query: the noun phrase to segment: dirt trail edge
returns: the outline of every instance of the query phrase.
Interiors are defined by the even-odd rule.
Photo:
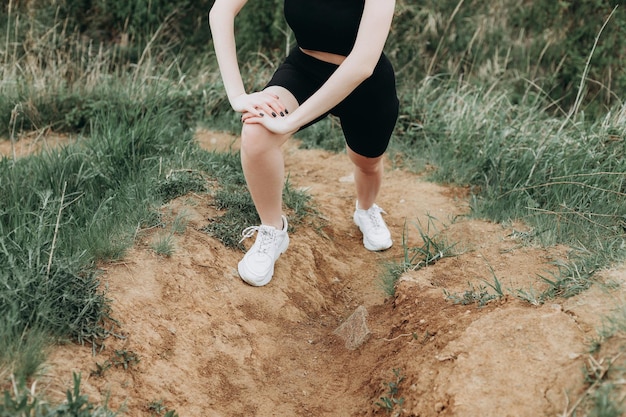
[[[236,265],[243,253],[227,248],[201,230],[216,213],[208,196],[189,195],[171,202],[162,212],[174,216],[184,212],[189,222],[185,233],[175,236],[176,253],[168,259],[156,255],[149,244],[160,235],[158,230],[145,234],[123,261],[102,266],[102,279],[125,338],[108,338],[104,351],[94,356],[91,348],[68,344],[54,349],[46,368],[45,390],[62,400],[74,372],[81,372],[83,391],[94,401],[108,400],[110,407],[123,409],[129,417],[162,415],[165,409],[175,410],[181,417],[282,416],[371,416],[375,415],[428,416],[555,416],[565,411],[584,391],[582,369],[587,359],[587,343],[604,317],[622,300],[626,269],[611,271],[610,279],[621,285],[610,293],[596,286],[577,297],[536,307],[509,295],[517,290],[539,293],[544,288],[539,275],[548,275],[553,261],[567,258],[567,249],[530,247],[518,239],[525,233],[524,225],[503,225],[468,219],[467,197],[463,190],[424,182],[420,177],[387,164],[381,200],[395,245],[383,253],[370,253],[363,248],[360,234],[352,222],[354,196],[350,162],[345,155],[298,148],[294,140],[285,146],[286,168],[293,186],[308,188],[326,224],[320,231],[305,224],[292,231],[290,248],[278,261],[273,282],[262,288],[247,287],[237,276]],[[403,258],[403,229],[409,247],[423,245],[416,224],[426,230],[430,221],[459,254],[403,276],[393,298],[385,296],[378,283],[383,263]],[[349,349],[335,331],[360,305],[365,308],[369,338],[357,349]],[[455,304],[443,292],[470,297],[493,284],[496,276],[508,296],[482,306]],[[200,130],[196,138],[203,147],[214,149],[237,148],[236,137]]]

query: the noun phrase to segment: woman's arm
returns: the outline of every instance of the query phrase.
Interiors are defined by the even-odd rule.
[[[365,5],[355,44],[352,50],[343,62],[321,88],[287,117],[278,119],[254,117],[246,120],[247,123],[262,123],[269,129],[278,133],[285,133],[293,131],[333,108],[352,92],[359,85],[372,74],[380,58],[390,29],[395,9],[395,0],[365,0]]]
[[[240,112],[249,112],[260,117],[265,112],[270,113],[274,111],[279,114],[284,108],[276,96],[264,92],[260,92],[248,95],[245,90],[237,59],[236,45],[234,31],[234,19],[248,0],[216,0],[209,13],[209,19],[215,52],[223,82],[230,103],[234,110]]]

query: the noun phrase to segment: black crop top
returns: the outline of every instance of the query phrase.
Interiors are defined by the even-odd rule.
[[[298,46],[304,49],[333,53],[346,56],[353,48],[363,12],[365,0],[284,0],[284,12],[287,22],[295,35]]]

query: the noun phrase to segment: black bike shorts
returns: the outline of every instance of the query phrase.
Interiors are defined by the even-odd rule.
[[[339,118],[347,144],[352,151],[366,157],[377,157],[382,155],[387,148],[398,117],[399,105],[396,90],[394,69],[386,56],[382,54],[372,75],[364,81],[348,96],[340,103],[328,112],[302,127],[304,129],[331,114]],[[267,86],[281,86],[290,91],[301,105],[320,88],[339,66],[320,60],[306,54],[296,47],[290,53],[286,59],[277,69]]]

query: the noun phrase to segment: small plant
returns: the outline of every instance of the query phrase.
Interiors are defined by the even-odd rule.
[[[171,226],[171,230],[173,234],[182,234],[185,232],[188,222],[188,215],[184,210],[183,212],[177,215],[172,222]]]
[[[132,351],[122,350],[117,350],[113,353],[115,354],[115,358],[112,365],[118,366],[122,366],[126,371],[130,367],[135,365],[139,363],[140,359],[136,353]]]
[[[164,200],[166,202],[173,199],[191,192],[207,192],[207,182],[200,172],[189,170],[173,170],[158,184],[157,191]]]
[[[58,405],[53,405],[42,399],[35,393],[35,384],[29,389],[23,383],[19,383],[12,379],[13,387],[13,391],[5,390],[0,405],[0,416],[30,416],[35,417],[58,416],[87,417],[113,417],[118,414],[108,409],[106,403],[102,406],[96,406],[91,403],[86,395],[82,394],[80,388],[81,378],[80,374],[73,373],[73,380],[74,383],[73,388],[66,391],[66,401]]]
[[[584,263],[579,264],[572,262],[555,262],[558,269],[558,275],[552,273],[553,280],[543,276],[539,276],[549,287],[542,296],[545,298],[552,298],[559,297],[568,298],[576,295],[588,289],[592,284],[591,276],[593,275],[595,267],[593,264],[589,266]]]
[[[395,411],[396,407],[401,407],[404,403],[404,398],[402,397],[398,398],[399,391],[399,387],[401,383],[405,377],[401,374],[401,370],[393,368],[393,373],[396,380],[389,382],[383,384],[387,387],[387,391],[385,396],[380,397],[380,400],[374,404],[387,411],[388,414],[391,414]],[[397,411],[392,415],[399,416],[401,411]]]
[[[106,371],[111,368],[112,365],[110,361],[105,361],[105,362],[101,364],[97,362],[96,363],[96,369],[90,372],[90,376],[101,377],[103,377]]]
[[[494,269],[489,265],[488,265],[491,272],[494,280],[493,284],[485,280],[483,280],[487,286],[494,290],[499,299],[504,297],[504,292],[502,288],[501,284],[495,273]]]
[[[407,270],[417,270],[432,264],[442,259],[453,255],[453,249],[457,244],[448,244],[446,240],[441,237],[434,224],[435,218],[429,215],[426,230],[422,228],[418,221],[416,227],[423,242],[423,246],[410,248],[405,244],[409,233],[403,233],[404,261]],[[431,227],[433,230],[431,233]]]
[[[114,355],[101,364],[96,362],[96,369],[92,370],[90,373],[91,376],[99,377],[103,377],[106,371],[113,367],[121,367],[126,370],[140,362],[138,355],[134,351],[120,350],[115,350]]]
[[[427,229],[425,231],[418,222],[417,228],[423,242],[422,247],[409,247],[408,242],[408,230],[405,222],[402,238],[402,243],[404,255],[403,260],[399,262],[392,262],[387,264],[385,272],[381,280],[382,287],[387,295],[392,296],[395,294],[395,285],[397,281],[405,272],[418,270],[435,263],[441,259],[455,255],[453,249],[457,244],[448,244],[445,239],[441,237],[439,233],[434,226],[434,218],[429,215]],[[431,227],[434,231],[431,235]]]
[[[153,400],[155,401],[151,401],[148,405],[148,410],[154,415],[160,416],[167,411],[167,407],[163,404],[163,400]]]
[[[527,290],[521,289],[517,289],[515,295],[518,298],[531,304],[532,305],[537,306],[542,305],[544,301],[542,297],[537,295],[535,290],[531,287]]]
[[[163,400],[154,400],[149,403],[147,407],[149,412],[152,417],[178,417],[178,414],[174,410],[170,410],[163,404]]]
[[[161,256],[170,257],[174,254],[175,250],[174,245],[174,238],[172,233],[161,233],[156,239],[150,246],[156,254]]]
[[[212,165],[207,168],[223,175],[220,181],[220,186],[214,194],[214,205],[219,210],[225,210],[224,214],[210,220],[210,223],[202,229],[218,239],[227,247],[237,247],[243,250],[244,246],[241,243],[241,231],[246,227],[259,223],[258,215],[251,197],[246,187],[238,157],[224,155],[217,161],[222,161],[219,170]],[[311,196],[306,191],[294,188],[287,177],[283,190],[283,198],[285,206],[290,210],[288,214],[290,227],[302,222],[302,219],[308,215],[316,213],[311,201]]]
[[[476,287],[470,282],[468,282],[469,289],[460,295],[457,293],[450,293],[448,290],[444,289],[444,294],[446,299],[450,300],[455,304],[469,305],[476,304],[481,308],[493,300],[499,298],[499,296],[488,292],[487,287],[483,285]]]

